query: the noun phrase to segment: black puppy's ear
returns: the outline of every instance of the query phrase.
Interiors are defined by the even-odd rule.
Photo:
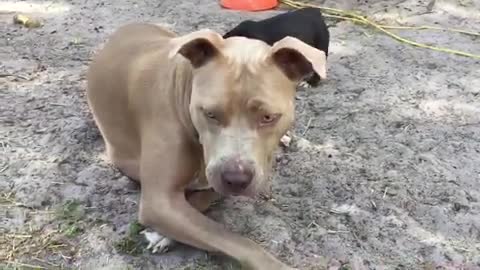
[[[179,54],[188,59],[194,68],[198,68],[204,65],[214,58],[220,55],[220,51],[219,49],[223,44],[223,38],[217,33],[213,31],[207,29],[205,30],[200,30],[177,38],[171,39],[174,47],[170,52],[169,56],[173,57],[178,54]]]

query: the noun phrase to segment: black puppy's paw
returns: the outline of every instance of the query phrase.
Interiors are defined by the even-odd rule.
[[[311,77],[306,80],[306,82],[309,86],[314,88],[319,86],[321,80],[319,75],[315,73],[311,75]]]
[[[300,82],[298,86],[301,88],[305,89],[309,89],[314,87],[311,85],[306,81],[301,81],[303,82]]]

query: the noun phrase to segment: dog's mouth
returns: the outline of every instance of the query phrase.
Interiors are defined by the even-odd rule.
[[[217,192],[218,193],[223,195],[224,196],[234,196],[232,197],[240,196],[253,198],[257,196],[259,192],[257,191],[256,184],[252,182],[251,184],[244,189],[240,190],[232,189],[227,187],[223,184],[219,183],[220,184],[216,184],[221,181],[217,180],[215,181],[211,181],[213,182],[217,182],[211,184],[211,188]]]

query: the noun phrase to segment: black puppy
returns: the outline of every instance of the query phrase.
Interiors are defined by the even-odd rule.
[[[255,21],[247,20],[242,22],[223,36],[226,38],[236,36],[241,36],[253,39],[257,39],[263,41],[271,46],[276,42],[288,36],[294,37],[316,48],[325,52],[328,57],[328,51],[330,35],[321,13],[320,9],[310,7],[284,13],[261,21]],[[311,86],[315,87],[319,85],[320,78],[318,74],[314,73],[311,77],[307,79],[307,83]]]

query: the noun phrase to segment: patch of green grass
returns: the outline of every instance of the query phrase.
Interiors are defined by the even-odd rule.
[[[142,254],[144,250],[143,245],[141,238],[140,233],[144,228],[138,221],[134,221],[129,224],[127,235],[123,238],[114,244],[117,251],[123,253],[128,254],[133,256],[137,256]]]
[[[71,222],[77,222],[83,219],[85,215],[85,210],[79,202],[75,200],[70,200],[66,202],[56,210],[57,218],[63,220]]]
[[[15,267],[6,265],[0,264],[0,270],[16,270]]]
[[[56,210],[56,216],[58,220],[62,222],[60,225],[60,229],[65,236],[70,237],[74,237],[79,235],[83,233],[85,224],[84,219],[86,214],[85,209],[78,201],[73,200],[69,200]]]
[[[200,263],[196,262],[198,263],[193,263],[193,265],[189,265],[182,268],[181,270],[212,270],[212,267],[208,265],[205,263]]]
[[[83,229],[74,224],[71,225],[67,227],[67,228],[63,230],[64,234],[68,237],[74,237],[82,233],[83,231]]]
[[[232,259],[222,255],[213,255],[211,254],[206,257],[202,259],[198,259],[182,267],[181,270],[248,270],[251,268],[242,268],[240,263]]]
[[[47,226],[40,229],[33,229],[31,225],[36,223],[29,221],[23,230],[5,233],[0,233],[0,263],[0,270],[17,269],[51,269],[52,265],[56,269],[64,269],[64,264],[68,257],[73,257],[76,252],[76,248],[66,238],[70,236],[74,236],[81,232],[82,221],[84,214],[84,209],[76,202],[68,202],[53,211],[47,210],[34,211],[30,208],[26,208],[26,215],[31,218],[35,215],[46,214],[56,219],[54,224],[59,224],[59,228],[54,228]],[[5,195],[0,193],[0,206],[7,205],[7,207],[20,207],[25,208],[25,206],[16,202],[13,193]],[[58,258],[38,259],[50,257],[51,254],[57,254],[61,255],[63,259]],[[24,262],[25,258],[28,261]]]
[[[187,266],[181,269],[184,270],[209,270],[209,268],[205,266],[201,265],[197,266]]]
[[[133,237],[135,237],[139,235],[139,234],[145,227],[137,221],[136,221],[129,223],[128,236]]]
[[[141,255],[143,252],[143,250],[140,243],[135,240],[128,237],[124,237],[124,238],[115,243],[115,249],[119,252],[135,256]]]
[[[352,270],[351,266],[348,264],[343,264],[340,268],[339,270]]]

